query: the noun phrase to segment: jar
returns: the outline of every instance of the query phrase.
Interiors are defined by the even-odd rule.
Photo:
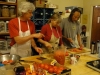
[[[16,75],[26,75],[26,72],[23,66],[19,66],[14,68],[15,74]]]
[[[10,6],[9,9],[10,17],[15,17],[16,16],[15,13],[15,6]]]
[[[3,7],[2,5],[2,17],[9,17],[9,10],[8,6],[4,5]]]
[[[1,9],[1,5],[0,8],[0,18],[1,16],[1,11],[2,13]]]

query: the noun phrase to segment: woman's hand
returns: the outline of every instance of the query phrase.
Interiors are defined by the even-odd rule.
[[[43,51],[41,48],[37,47],[33,48],[40,54],[44,52]]]
[[[34,33],[36,34],[32,34],[34,38],[43,38],[45,36],[41,33]]]
[[[45,41],[44,45],[49,48],[53,47],[52,46],[49,42]]]
[[[84,47],[84,46],[83,44],[78,45],[81,47],[78,49],[82,50]]]
[[[73,40],[71,38],[67,38],[71,44],[72,42],[73,44]]]

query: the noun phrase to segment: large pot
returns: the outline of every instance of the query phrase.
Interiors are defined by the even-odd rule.
[[[1,63],[5,61],[13,60],[14,61],[10,64],[14,64],[19,61],[21,57],[17,55],[14,55],[6,54],[4,55],[0,55],[0,61]]]

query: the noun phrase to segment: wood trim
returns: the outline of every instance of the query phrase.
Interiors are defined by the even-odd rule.
[[[17,1],[16,3],[6,2],[0,2],[0,4],[5,5],[3,4],[8,5],[17,5]]]

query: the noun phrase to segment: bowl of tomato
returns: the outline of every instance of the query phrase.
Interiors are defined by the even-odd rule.
[[[20,56],[16,55],[12,54],[14,55],[7,54],[3,54],[5,55],[0,55],[0,63],[5,64],[3,65],[10,64],[14,64],[20,60]]]

